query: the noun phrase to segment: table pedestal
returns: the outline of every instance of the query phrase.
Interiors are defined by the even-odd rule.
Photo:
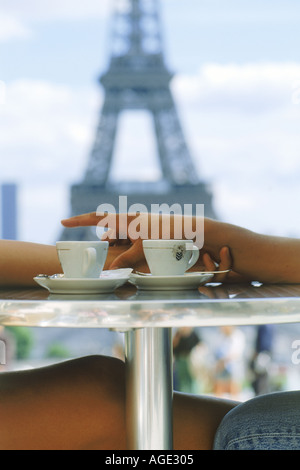
[[[125,333],[126,337],[125,347],[126,365],[126,412],[127,434],[127,448],[131,450],[171,450],[173,446],[173,423],[172,400],[173,396],[172,357],[172,328],[143,328],[131,330]]]

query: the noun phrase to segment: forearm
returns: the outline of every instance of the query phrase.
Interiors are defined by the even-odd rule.
[[[277,283],[281,282],[288,283],[300,283],[300,277],[299,263],[300,259],[300,240],[288,238],[262,235],[240,227],[207,219],[205,222],[205,235],[204,248],[216,258],[222,246],[229,246],[233,262],[232,270],[253,280],[257,280],[263,282]]]
[[[300,272],[299,268],[300,254],[300,240],[295,239],[267,236],[258,234],[246,229],[233,225],[216,221],[211,219],[204,219],[204,244],[202,252],[208,252],[214,260],[218,261],[221,249],[225,246],[229,247],[233,261],[232,270],[247,279],[268,282],[300,283]],[[166,224],[170,238],[178,238],[178,232],[181,238],[199,239],[198,241],[202,239],[198,232],[202,230],[201,224],[195,217],[171,216],[162,215],[153,217],[148,214],[144,214],[142,219],[139,214],[140,227],[144,221],[149,223],[144,225],[149,229],[148,236],[159,238],[163,236],[163,222]],[[67,227],[73,227],[95,225],[106,226],[106,215],[97,215],[95,212],[74,217],[63,221],[63,225]],[[117,240],[120,233],[127,235],[129,239],[135,241],[137,237],[132,237],[130,224],[138,215],[125,217],[126,221],[121,224],[121,218],[117,217],[116,232]],[[141,258],[142,248],[141,242],[136,251],[130,253],[136,260]],[[181,229],[189,227],[188,234]]]
[[[55,246],[38,244],[25,242],[0,240],[0,287],[19,286],[29,287],[36,285],[33,279],[36,275],[41,274],[54,275],[52,274],[62,273],[62,269],[58,258]],[[126,250],[126,247],[110,247],[104,269],[108,269],[110,264],[115,258]]]
[[[0,240],[0,286],[31,286],[35,285],[33,277],[39,274],[49,274],[49,275],[61,272],[61,267],[57,255],[55,246],[23,242]]]

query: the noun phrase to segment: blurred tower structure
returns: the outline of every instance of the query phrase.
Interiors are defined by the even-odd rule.
[[[18,236],[17,231],[17,185],[13,183],[5,183],[1,185],[1,214],[2,230],[1,239],[16,240]]]
[[[95,140],[82,183],[71,186],[71,201],[72,215],[94,211],[103,203],[111,204],[118,210],[119,195],[127,196],[128,206],[135,203],[142,203],[150,210],[151,204],[173,203],[186,204],[205,204],[205,216],[213,217],[212,196],[206,184],[199,179],[185,139],[171,91],[170,86],[172,75],[167,68],[164,59],[159,10],[159,0],[115,0],[113,20],[112,50],[108,70],[100,77],[100,82],[104,88],[105,96]],[[146,110],[152,115],[155,129],[154,136],[161,166],[162,177],[159,181],[141,183],[137,181],[112,183],[109,179],[120,114],[129,110]],[[63,232],[62,238],[82,240],[94,238],[90,229],[82,228]]]

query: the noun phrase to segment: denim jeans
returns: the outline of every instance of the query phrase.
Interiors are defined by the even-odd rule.
[[[281,392],[258,396],[246,402],[239,405],[230,411],[223,419],[216,433],[214,447],[215,450],[300,450],[300,391],[294,391],[290,392]]]

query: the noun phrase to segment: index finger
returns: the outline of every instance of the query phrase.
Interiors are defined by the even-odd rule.
[[[79,215],[68,218],[61,221],[62,225],[69,228],[83,226],[97,226],[97,225],[101,226],[101,221],[104,220],[106,226],[108,216],[110,215],[106,213],[102,213],[98,214],[97,212],[88,213]],[[137,217],[137,214],[120,214],[110,214],[111,217],[114,221],[114,229],[118,231],[120,230],[120,225],[122,226],[121,228],[126,231],[127,226],[131,221]],[[126,226],[125,228],[124,223]]]
[[[71,218],[63,219],[61,222],[63,226],[68,227],[90,226],[93,226],[98,224],[102,217],[97,215],[95,211],[90,213],[82,214],[77,216],[69,217]]]

